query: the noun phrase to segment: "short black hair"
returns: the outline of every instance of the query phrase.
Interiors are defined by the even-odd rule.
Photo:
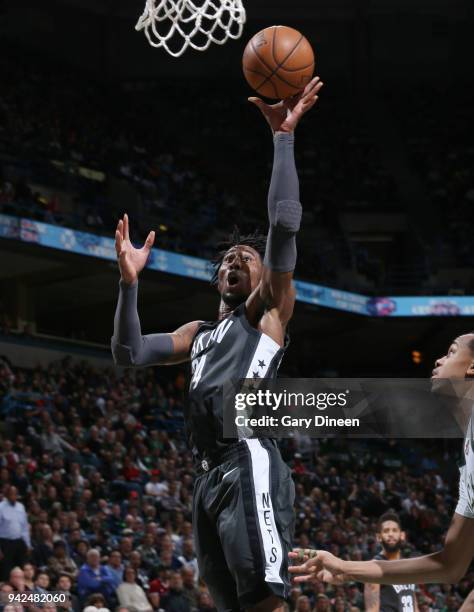
[[[388,511],[381,515],[382,516],[378,519],[377,526],[377,533],[381,533],[383,523],[387,521],[392,521],[396,523],[400,528],[401,530],[401,522],[399,517],[397,513],[393,511]]]
[[[246,235],[242,235],[238,227],[234,225],[233,232],[229,235],[227,240],[220,242],[217,246],[218,252],[211,262],[212,268],[211,285],[217,285],[219,271],[226,253],[232,248],[240,245],[250,247],[257,251],[263,261],[267,241],[267,237],[256,230],[252,233]]]

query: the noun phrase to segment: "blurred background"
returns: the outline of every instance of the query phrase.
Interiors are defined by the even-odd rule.
[[[241,57],[247,40],[262,27],[280,23],[302,30],[316,51],[316,71],[325,83],[317,108],[298,126],[296,150],[304,214],[296,278],[315,286],[372,298],[411,296],[417,299],[442,297],[442,308],[414,309],[411,316],[366,316],[381,312],[367,309],[364,315],[299,300],[291,326],[291,343],[281,371],[288,376],[429,376],[435,358],[444,354],[454,336],[473,330],[474,286],[472,227],[474,222],[474,88],[472,81],[474,6],[466,0],[335,0],[249,1],[243,38],[201,53],[188,50],[180,60],[152,48],[134,26],[143,9],[139,0],[45,0],[41,2],[0,0],[0,317],[1,392],[0,455],[2,493],[14,484],[27,507],[32,533],[30,558],[37,573],[45,569],[52,589],[59,577],[48,563],[57,539],[80,569],[89,548],[98,547],[103,563],[118,549],[125,564],[134,566],[150,609],[174,610],[183,580],[197,586],[189,528],[189,504],[193,470],[183,446],[181,415],[187,376],[186,368],[122,372],[113,367],[109,348],[119,277],[109,242],[120,215],[129,213],[133,240],[139,244],[152,228],[157,232],[156,247],[179,255],[186,272],[173,275],[170,255],[158,253],[141,278],[139,304],[143,333],[171,330],[191,319],[215,319],[218,298],[199,267],[236,223],[244,230],[266,230],[266,195],[271,171],[272,141],[268,126],[247,99],[251,93],[241,73]],[[316,446],[300,441],[284,449],[298,482],[298,540],[361,559],[375,555],[374,524],[382,510],[395,508],[409,528],[410,551],[427,551],[440,542],[456,500],[456,444],[321,442]],[[472,585],[469,580],[457,587],[426,588],[427,609],[456,610]],[[317,610],[362,608],[359,589],[308,594]],[[192,608],[213,609],[205,591],[193,586]],[[77,571],[71,581],[81,611],[91,593],[78,590]],[[122,602],[114,590],[103,594],[110,609]],[[193,566],[191,579],[182,569]],[[11,579],[4,566],[2,580]]]

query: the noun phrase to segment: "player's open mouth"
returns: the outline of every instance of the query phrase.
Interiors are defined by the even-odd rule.
[[[234,286],[238,284],[240,279],[240,276],[238,272],[234,271],[230,271],[228,274],[227,278],[227,282],[229,286]]]

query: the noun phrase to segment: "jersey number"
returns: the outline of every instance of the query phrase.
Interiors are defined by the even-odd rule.
[[[197,386],[201,378],[207,355],[202,355],[200,359],[198,361],[194,369],[193,374],[191,381],[191,388],[192,390],[196,389]]]
[[[413,612],[414,610],[413,599],[412,595],[405,595],[401,597],[402,611],[403,612]]]

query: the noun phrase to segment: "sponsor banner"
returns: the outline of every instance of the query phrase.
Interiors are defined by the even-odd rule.
[[[224,437],[241,439],[258,437],[287,438],[304,435],[314,438],[340,437],[347,438],[463,438],[473,411],[474,382],[467,380],[456,381],[440,379],[263,379],[254,378],[227,383],[223,391],[224,421]]]
[[[382,317],[429,316],[474,316],[474,296],[400,297],[370,297],[306,282],[295,280],[296,299],[301,302],[367,316]],[[113,261],[116,257],[113,238],[106,237],[23,218],[0,214],[0,238],[9,238],[37,244],[37,245]],[[146,266],[149,269],[205,281],[209,281],[211,277],[211,269],[208,261],[196,257],[175,253],[157,248],[153,248]]]

